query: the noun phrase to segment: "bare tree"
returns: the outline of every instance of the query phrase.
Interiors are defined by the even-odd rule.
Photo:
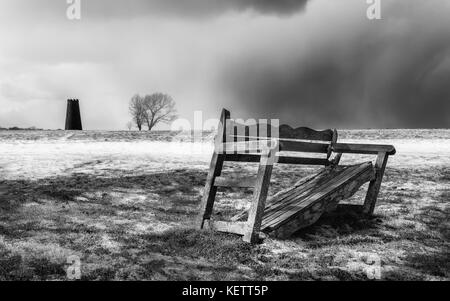
[[[133,122],[135,123],[139,130],[140,131],[142,130],[142,126],[144,123],[146,119],[146,109],[144,103],[144,98],[137,94],[135,95],[134,95],[130,101],[129,110],[132,117]]]
[[[161,93],[153,93],[155,94],[145,96],[144,100],[145,114],[145,120],[147,124],[149,132],[159,123],[167,123],[172,121],[177,118],[175,103],[171,96]]]

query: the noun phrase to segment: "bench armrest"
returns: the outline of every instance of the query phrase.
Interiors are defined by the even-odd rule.
[[[365,154],[377,154],[381,152],[386,153],[389,155],[395,155],[396,151],[395,147],[391,145],[366,144],[345,143],[336,143],[332,145],[332,151],[338,153],[342,153]]]

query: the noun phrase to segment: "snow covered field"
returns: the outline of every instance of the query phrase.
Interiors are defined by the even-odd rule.
[[[204,142],[194,143],[179,141],[183,139],[173,134],[160,134],[125,132],[75,132],[68,134],[64,131],[32,132],[0,132],[0,165],[2,179],[35,179],[74,173],[87,172],[97,174],[108,173],[112,176],[114,171],[152,172],[162,170],[170,170],[182,167],[197,168],[207,168],[213,148],[211,135],[206,135]],[[390,158],[389,166],[399,168],[413,168],[421,166],[450,166],[450,130],[438,130],[434,132],[427,130],[408,130],[364,131],[357,130],[353,131],[343,131],[339,140],[345,142],[391,144],[397,148],[397,155]],[[366,157],[345,155],[342,162],[350,162],[354,160],[373,159],[373,157]]]
[[[383,279],[450,279],[450,227],[450,130],[340,130],[340,141],[367,143],[394,144],[398,153],[390,159],[374,219],[366,220],[347,214],[322,219],[318,224],[285,241],[268,239],[261,245],[250,248],[233,235],[203,233],[195,230],[195,219],[212,151],[212,134],[205,135],[205,142],[188,143],[185,136],[172,133],[31,131],[0,131],[0,279],[65,279],[66,257],[75,254],[82,259],[83,279],[192,279],[203,280],[226,279],[367,279],[361,267],[366,263],[358,254],[370,251],[381,257]],[[274,168],[271,193],[288,186],[312,171],[309,167]],[[236,191],[224,195],[219,210],[227,211],[247,207],[245,199],[251,196],[251,191]],[[343,163],[361,162],[375,157],[343,155]],[[254,167],[242,166],[236,169],[246,174],[254,173]],[[360,191],[350,202],[361,203],[365,191]]]

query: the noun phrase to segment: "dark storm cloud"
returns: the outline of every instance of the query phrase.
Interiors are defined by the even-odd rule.
[[[207,118],[215,117],[221,107],[230,107],[234,116],[279,118],[287,123],[320,127],[450,127],[450,1],[446,0],[383,0],[383,20],[370,22],[366,17],[367,1],[356,0],[274,1],[208,0],[136,0],[126,1],[82,0],[82,21],[69,21],[66,17],[67,2],[63,0],[1,0],[0,5],[0,118],[3,124],[15,125],[16,116],[23,116],[24,122],[41,127],[60,127],[54,119],[62,114],[47,116],[48,102],[74,96],[83,100],[88,112],[92,112],[90,128],[122,128],[128,119],[127,100],[136,92],[166,91],[175,97],[181,117],[190,117],[193,110],[202,110]],[[105,118],[98,118],[98,112],[104,112]]]
[[[365,20],[356,30],[346,32],[338,38],[323,39],[322,47],[312,47],[298,55],[286,56],[281,52],[279,56],[267,57],[241,58],[224,68],[223,80],[235,107],[248,117],[271,116],[298,125],[308,125],[322,127],[396,127],[401,128],[450,127],[450,41],[449,22],[444,17],[449,11],[439,11],[442,7],[415,6],[415,11],[399,4],[384,12],[385,19],[376,25]],[[341,29],[337,29],[336,34],[340,34]],[[290,43],[299,44],[299,40]]]

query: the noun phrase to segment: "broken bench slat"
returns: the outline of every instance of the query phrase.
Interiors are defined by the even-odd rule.
[[[280,200],[284,199],[291,196],[292,196],[292,194],[293,188],[289,188],[281,191],[276,194],[270,198],[268,199],[267,204],[265,208],[265,212],[276,209],[276,207],[280,205],[279,199]],[[301,186],[305,187],[305,184],[309,182],[313,181],[317,178],[319,178],[321,173],[317,174],[313,175],[307,176],[299,180],[294,186],[294,188],[297,187]],[[248,212],[244,211],[237,214],[230,219],[233,221],[238,221],[246,217]]]
[[[361,171],[371,168],[371,165],[365,164],[364,165],[355,167],[342,169],[342,172],[331,176],[325,174],[323,185],[314,185],[313,189],[311,190],[305,195],[294,196],[289,202],[281,202],[281,208],[277,208],[277,212],[271,215],[264,221],[264,225],[269,227],[278,223],[282,222],[287,219],[298,211],[305,208],[327,194],[338,188],[339,186],[351,181],[361,173]]]
[[[265,209],[263,220],[263,226],[267,228],[278,218],[285,213],[291,208],[297,208],[299,211],[307,206],[301,202],[308,201],[307,197],[324,190],[331,185],[335,185],[341,178],[346,177],[350,179],[357,177],[359,177],[362,172],[366,172],[369,176],[368,177],[364,176],[364,180],[368,181],[372,180],[374,174],[372,168],[372,164],[369,162],[364,164],[353,166],[347,166],[329,167],[319,173],[302,179],[296,183],[293,187],[280,192],[275,195],[268,200],[268,204]],[[246,212],[241,212],[241,213],[233,217],[231,221],[237,221],[242,219],[246,216]]]
[[[361,186],[369,180],[374,174],[367,171],[350,183],[341,186],[333,192],[328,194],[324,197],[314,203],[314,205],[300,211],[278,227],[274,229],[267,229],[263,230],[270,233],[270,235],[283,239],[288,237],[299,230],[313,224],[326,212],[330,212],[336,209],[340,201],[349,198],[357,192]]]
[[[300,186],[298,184],[291,188],[282,195],[277,195],[271,200],[273,204],[270,207],[266,208],[266,221],[269,221],[269,216],[274,216],[275,212],[279,211],[281,207],[282,208],[287,206],[301,198],[305,195],[311,194],[315,190],[320,190],[323,185],[331,185],[334,180],[338,180],[337,175],[343,176],[351,170],[346,167],[329,167],[313,177],[301,182]],[[282,211],[277,214],[282,214]]]
[[[281,220],[282,221],[290,217],[289,216],[294,214],[298,211],[304,209],[308,205],[307,201],[319,191],[322,186],[317,187],[313,184],[308,186],[308,190],[305,190],[298,194],[294,194],[286,200],[280,200],[278,205],[276,209],[268,211],[263,222],[264,222],[265,227],[270,227],[274,224]],[[326,183],[328,186],[333,184],[331,181]]]
[[[285,200],[281,200],[273,210],[267,210],[263,218],[262,229],[267,232],[273,231],[281,226],[295,216],[300,215],[302,211],[307,211],[311,206],[315,206],[330,195],[341,189],[347,192],[346,186],[350,187],[352,191],[358,186],[357,189],[365,182],[370,181],[374,176],[373,168],[371,162],[341,169],[341,173],[336,176],[334,172],[325,173],[321,173],[323,184],[316,187],[313,180],[309,186],[313,189],[305,189],[299,194]],[[359,184],[354,183],[361,181],[361,178],[363,183]]]

